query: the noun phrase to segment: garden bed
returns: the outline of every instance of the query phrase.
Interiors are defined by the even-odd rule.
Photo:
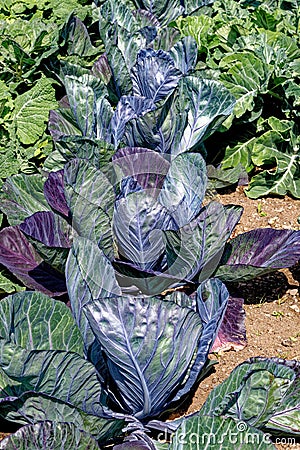
[[[214,367],[210,374],[198,386],[193,395],[172,418],[198,411],[205,401],[210,391],[228,377],[233,369],[248,358],[259,356],[284,358],[290,360],[300,360],[300,299],[299,292],[300,270],[296,266],[291,269],[285,269],[259,277],[254,281],[228,285],[230,292],[234,295],[245,299],[247,346],[239,351],[228,351],[211,355],[211,359],[215,359],[218,363]],[[259,200],[250,200],[245,196],[243,186],[217,196],[214,199],[224,204],[238,204],[243,206],[244,212],[239,223],[234,231],[234,235],[256,228],[265,227],[295,229],[300,229],[297,219],[300,212],[300,202],[289,197],[281,198],[267,198]],[[300,448],[300,442],[294,445],[282,444],[276,446],[279,450]],[[2,423],[0,439],[7,435],[5,427]]]
[[[189,403],[181,412],[185,413],[192,413],[199,410],[205,401],[210,391],[227,378],[234,368],[248,358],[259,356],[284,358],[290,360],[300,360],[300,299],[299,292],[300,270],[297,266],[291,269],[283,269],[277,272],[262,276],[252,281],[229,286],[230,292],[245,299],[244,307],[246,314],[245,322],[248,342],[246,347],[239,351],[227,351],[210,357],[218,361],[210,375],[201,382]],[[265,227],[271,227],[277,229],[300,229],[297,219],[300,213],[300,201],[288,197],[282,198],[270,197],[258,200],[250,200],[244,193],[244,188],[240,186],[235,190],[216,196],[216,200],[224,204],[238,204],[243,206],[244,212],[239,223],[234,231],[234,235],[256,228]],[[275,446],[279,449],[295,449],[300,448],[299,442],[294,445],[282,444]]]

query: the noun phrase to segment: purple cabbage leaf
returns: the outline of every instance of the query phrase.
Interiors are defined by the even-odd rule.
[[[4,265],[9,270],[26,286],[32,289],[35,289],[48,295],[60,295],[66,292],[66,286],[64,274],[57,270],[46,262],[43,259],[37,252],[24,234],[20,230],[16,225],[15,227],[7,227],[0,231],[0,264]]]
[[[277,230],[269,228],[263,229],[256,229],[239,235],[228,242],[225,249],[221,262],[216,274],[220,278],[225,281],[232,281],[249,280],[257,276],[283,268],[290,267],[297,263],[300,258],[300,231],[288,230]]]

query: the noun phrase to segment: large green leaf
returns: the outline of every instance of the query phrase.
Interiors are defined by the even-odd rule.
[[[256,97],[260,94],[265,94],[268,90],[268,83],[272,72],[270,67],[260,59],[250,52],[245,52],[241,53],[234,53],[224,57],[220,63],[220,68],[228,70],[222,74],[221,73],[220,79],[229,90],[236,98],[236,105],[234,109],[234,113],[236,117],[241,117],[246,111],[250,111],[254,110]]]
[[[201,207],[205,192],[207,181],[205,162],[201,154],[195,153],[185,153],[177,156],[172,162],[161,189],[158,200],[169,212],[178,227],[179,228],[185,225],[198,215]]]
[[[179,81],[178,97],[176,106],[177,112],[182,122],[182,126],[183,134],[179,136],[180,141],[172,151],[173,154],[181,153],[193,148],[199,143],[211,135],[232,112],[235,104],[235,99],[220,83],[212,80],[202,80],[192,76],[188,76]]]
[[[172,439],[169,450],[204,450],[208,449],[219,450],[248,450],[252,449],[259,450],[271,450],[275,448],[270,439],[269,435],[266,435],[259,430],[244,423],[236,421],[231,418],[221,417],[214,417],[199,415],[184,418]]]
[[[255,199],[262,196],[271,195],[285,195],[288,193],[296,198],[300,198],[300,151],[299,153],[300,140],[298,136],[291,130],[289,136],[284,136],[284,134],[274,130],[270,130],[257,139],[254,145],[252,153],[252,159],[255,165],[260,166],[276,165],[276,169],[266,170],[254,176],[251,181],[249,187],[246,191],[248,197]]]
[[[105,86],[102,81],[91,75],[83,75],[79,77],[73,76],[67,76],[65,79],[66,89],[71,109],[77,126],[80,130],[83,136],[89,138],[101,138],[105,132],[111,117],[112,111],[105,98],[108,94]]]
[[[15,104],[15,123],[18,137],[23,144],[34,144],[46,129],[46,123],[48,119],[49,110],[55,108],[57,105],[55,98],[55,92],[52,86],[53,82],[49,79],[45,78],[41,78],[33,87],[32,89],[16,97]]]
[[[117,282],[114,268],[101,249],[93,242],[85,238],[80,237],[74,240],[73,246],[69,254],[66,269],[66,276],[68,291],[71,303],[72,312],[84,338],[85,348],[87,352],[95,339],[93,334],[83,312],[83,306],[94,298],[106,297],[118,295],[121,295],[121,290]]]
[[[61,302],[56,301],[41,293],[35,292],[23,292],[7,297],[0,302],[0,337],[3,339],[28,350],[61,350],[73,352],[83,355],[83,343],[80,332],[75,323],[73,317],[69,308]]]
[[[18,225],[27,217],[39,211],[49,211],[50,208],[43,194],[43,188],[45,180],[43,176],[39,174],[31,175],[20,174],[9,178],[3,186],[0,201],[1,209],[6,214],[11,225]]]
[[[0,381],[0,398],[13,397],[14,400],[29,391],[46,395],[79,408],[89,414],[99,415],[103,416],[103,407],[100,402],[102,391],[100,383],[94,366],[85,360],[76,353],[66,351],[50,350],[27,350],[1,339],[0,344],[0,366],[2,370]]]
[[[74,450],[75,448],[78,450],[99,450],[98,442],[87,433],[75,427],[73,424],[61,422],[54,422],[46,421],[33,425],[28,425],[23,427],[15,433],[6,438],[0,442],[0,449],[11,450]]]
[[[62,401],[45,394],[25,393],[16,400],[10,401],[1,401],[1,415],[7,420],[23,424],[34,423],[46,421],[61,422],[72,423],[81,430],[88,432],[96,439],[102,442],[121,434],[122,429],[125,425],[125,421],[121,419],[115,419],[103,418],[83,412],[82,410]]]
[[[215,416],[228,416],[240,420],[244,423],[267,431],[284,433],[288,435],[300,435],[299,382],[299,361],[287,361],[276,358],[257,358],[250,359],[235,368],[227,379],[210,393],[207,400],[201,410],[201,414]]]

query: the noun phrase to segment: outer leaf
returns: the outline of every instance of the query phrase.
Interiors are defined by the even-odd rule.
[[[195,68],[197,60],[197,50],[198,52],[197,44],[194,38],[190,36],[185,37],[175,44],[175,46],[171,48],[170,53],[175,62],[175,66],[182,74],[186,75]]]
[[[96,244],[84,238],[75,239],[67,261],[66,270],[66,277],[72,312],[76,322],[83,336],[86,351],[88,352],[93,344],[94,340],[94,336],[86,319],[83,313],[83,306],[94,298],[98,298],[119,295],[121,295],[121,290],[117,283],[113,267]]]
[[[222,417],[212,417],[200,415],[190,417],[183,418],[182,422],[172,439],[169,450],[200,450],[204,449],[225,450],[231,450],[233,445],[235,450],[246,450],[252,447],[253,436],[255,436],[255,449],[260,450],[267,450],[276,449],[270,440],[269,436],[254,428],[246,425],[243,429],[244,422],[238,422],[230,418]],[[234,438],[234,443],[232,442]]]
[[[45,421],[34,425],[28,425],[23,427],[15,433],[6,438],[0,442],[0,449],[13,450],[72,450],[75,448],[79,450],[98,450],[99,448],[97,441],[88,434],[78,429],[72,423],[56,422]]]
[[[8,273],[5,269],[1,269],[0,272],[0,294],[4,293],[9,294],[22,291],[26,289],[24,286],[20,286],[19,284],[12,280]]]
[[[196,280],[201,282],[211,277],[216,270],[220,262],[226,242],[239,219],[243,208],[229,205],[225,207],[216,202],[212,202],[203,209],[195,220],[178,231],[165,231],[167,260],[168,262],[168,273],[172,274],[182,279]]]
[[[105,53],[99,57],[93,65],[91,71],[94,76],[101,79],[106,85],[109,83],[112,76],[112,72],[110,67],[108,61],[106,53]]]
[[[182,137],[180,137],[180,141],[172,153],[178,154],[193,148],[201,141],[205,139],[215,131],[228,116],[232,113],[235,102],[234,97],[218,82],[210,80],[203,80],[189,76],[184,78],[180,81],[176,109],[183,122],[184,129]]]
[[[68,217],[69,213],[69,209],[65,199],[64,186],[64,174],[63,170],[59,170],[61,171],[53,172],[49,173],[48,177],[44,184],[44,195],[48,203],[55,211],[60,212],[63,216]]]
[[[226,287],[219,279],[212,279],[202,283],[198,288],[196,294],[197,310],[202,322],[203,328],[200,341],[192,364],[189,370],[187,381],[183,387],[177,394],[174,400],[178,400],[182,395],[188,393],[195,383],[199,380],[199,376],[207,361],[207,357],[215,340],[226,310],[229,295]]]
[[[161,50],[155,51],[151,49],[141,50],[138,55],[136,64],[132,69],[133,93],[135,95],[142,96],[153,101],[155,103],[167,98],[173,91],[176,87],[181,76],[181,74],[175,66],[174,61],[169,54]]]
[[[166,0],[160,0],[156,1],[152,0],[139,0],[136,2],[141,9],[145,9],[152,13],[153,15],[157,17],[161,25],[166,25],[179,16],[183,13],[183,9],[180,2],[176,0],[171,4]]]
[[[17,135],[22,143],[27,145],[35,143],[45,130],[49,109],[56,108],[55,94],[51,80],[46,78],[41,78],[34,86],[32,89],[16,97],[15,104],[15,122],[17,131]]]
[[[81,131],[79,126],[76,121],[76,119],[73,115],[69,107],[68,108],[56,110],[50,110],[49,117],[48,128],[53,139],[55,141],[65,136],[74,135],[81,135]]]
[[[101,168],[103,170],[105,166],[107,166],[114,151],[114,147],[110,144],[102,140],[92,139],[76,136],[66,136],[56,141],[56,145],[57,151],[54,151],[47,159],[45,163],[46,169],[51,171],[54,170],[63,169],[66,162],[70,161],[76,158],[84,159],[88,161],[97,168]]]
[[[71,109],[77,125],[80,129],[83,136],[90,138],[102,138],[103,133],[102,130],[103,118],[106,127],[111,117],[112,112],[105,99],[107,95],[107,91],[104,85],[99,80],[92,76],[83,75],[82,77],[67,76],[65,80],[66,82],[66,88]],[[100,120],[98,121],[98,116]]]
[[[228,68],[227,72],[221,75],[221,80],[235,97],[237,101],[234,111],[236,117],[240,117],[247,111],[252,111],[255,106],[255,100],[258,95],[267,92],[269,79],[272,73],[272,68],[267,64],[251,52],[243,51],[245,52],[229,54],[221,60],[220,65],[223,68]]]
[[[129,95],[132,90],[132,82],[129,75],[129,71],[126,62],[122,53],[118,47],[113,43],[107,50],[107,56],[110,67],[111,68],[112,76],[108,87],[110,88],[116,98],[119,99],[124,95]]]
[[[122,140],[125,130],[126,123],[134,118],[137,118],[145,113],[154,109],[154,106],[152,100],[144,97],[140,97],[138,95],[134,96],[122,96],[118,104],[110,124],[110,130],[112,137],[112,141],[116,149],[120,141]]]
[[[244,299],[239,298],[234,298],[230,296],[228,300],[228,305],[216,338],[210,352],[218,352],[230,350],[232,349],[237,351],[243,349],[247,344],[246,336],[245,319],[245,312],[243,308]]]
[[[65,279],[63,275],[44,262],[21,232],[18,227],[7,227],[0,232],[0,263],[6,267],[20,280],[28,287],[32,289],[36,289],[48,295],[60,295],[66,292]]]
[[[84,24],[79,18],[75,17],[71,17],[67,24],[65,28],[65,38],[67,45],[67,53],[70,55],[78,55],[84,57],[91,56],[97,52],[97,50],[92,44],[87,30]]]
[[[54,399],[57,399],[81,409],[88,414],[103,416],[103,408],[100,403],[101,391],[101,387],[94,367],[76,353],[61,351],[50,350],[46,351],[40,350],[27,350],[2,340],[0,342],[0,365],[6,376],[6,380],[1,380],[1,397],[4,398],[10,397],[14,400],[24,393],[30,391],[47,395]]]
[[[286,139],[276,131],[269,131],[257,139],[253,148],[252,157],[253,163],[258,166],[261,166],[275,162],[277,167],[275,171],[264,171],[254,176],[251,181],[249,187],[246,191],[247,195],[251,198],[257,198],[263,196],[272,194],[279,195],[284,195],[289,193],[296,198],[300,198],[300,178],[299,141],[294,133],[291,134],[287,144]]]
[[[6,214],[11,225],[16,225],[22,222],[27,217],[38,211],[49,211],[50,209],[48,204],[43,194],[44,178],[40,175],[29,175],[20,174],[12,177],[7,180],[2,189],[3,191],[0,201],[2,211]]]
[[[125,421],[121,419],[115,419],[101,418],[94,415],[84,413],[83,411],[69,404],[45,395],[30,393],[20,395],[19,399],[12,401],[1,401],[1,414],[7,420],[24,424],[29,423],[33,424],[39,422],[49,421],[70,423],[74,425],[79,429],[88,433],[101,442],[105,442],[110,439],[123,434],[121,432],[125,425]]]
[[[137,417],[141,418],[158,414],[164,409],[173,397],[173,392],[183,380],[193,357],[194,352],[197,347],[202,328],[199,316],[189,308],[183,308],[170,302],[164,302],[158,299],[149,298],[118,297],[120,298],[95,300],[85,306],[85,312],[92,329],[107,355],[108,366],[111,374],[118,386],[126,409]],[[189,338],[193,335],[193,341]]]
[[[18,228],[27,235],[49,247],[67,248],[71,248],[71,239],[72,229],[64,219],[50,211],[43,212],[38,212],[29,217],[26,218],[24,222]]]
[[[300,259],[300,232],[289,230],[278,230],[268,228],[252,230],[242,234],[231,240],[227,245],[219,268],[216,275],[223,280],[231,281],[244,280],[249,280],[258,275],[294,265]]]
[[[200,211],[206,187],[207,181],[204,158],[199,154],[194,154],[188,153],[177,156],[172,162],[168,173],[163,184],[158,200],[169,212],[178,227],[184,226],[197,216]]]
[[[182,135],[182,130],[184,126],[178,111],[172,105],[172,95],[171,98],[164,104],[162,108],[146,114],[146,115],[128,123],[127,129],[125,133],[127,145],[134,147],[138,146],[150,148],[160,153],[164,153],[169,154],[173,152],[175,155],[174,144],[175,138]]]
[[[0,336],[1,338],[25,349],[30,350],[62,350],[71,352],[75,352],[83,356],[83,342],[79,330],[76,326],[70,310],[62,303],[52,299],[43,294],[36,292],[24,292],[5,298],[0,303]]]
[[[211,392],[201,411],[202,414],[227,415],[244,421],[249,424],[268,431],[270,421],[270,429],[276,430],[290,434],[300,435],[299,395],[299,380],[300,370],[298,361],[287,361],[276,358],[261,358],[257,357],[244,362],[234,369],[229,378]]]
[[[139,432],[133,433],[125,439],[124,443],[117,445],[113,447],[113,450],[157,450],[157,448],[153,441],[146,433],[137,431]]]
[[[107,177],[101,172],[87,162],[83,160],[76,159],[67,164],[64,169],[66,202],[71,212],[73,227],[80,236],[86,237],[98,243],[98,244],[108,256],[113,257],[111,221],[113,214],[113,207],[115,196],[113,187]]]

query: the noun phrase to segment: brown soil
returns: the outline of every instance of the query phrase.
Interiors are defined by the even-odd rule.
[[[190,404],[182,413],[187,414],[199,410],[206,399],[209,392],[217,385],[224,380],[237,365],[250,357],[256,356],[275,357],[300,360],[300,298],[299,294],[300,268],[295,267],[290,270],[286,269],[270,275],[263,276],[253,282],[241,283],[236,286],[230,286],[231,293],[245,298],[246,325],[248,344],[244,349],[237,352],[231,351],[216,355],[212,355],[212,359],[217,359],[219,363],[214,368],[211,374],[201,382]],[[289,198],[270,198],[259,200],[251,200],[246,197],[242,187],[238,187],[234,192],[218,195],[216,199],[224,204],[239,204],[245,208],[240,222],[236,228],[234,235],[239,234],[254,228],[271,227],[277,229],[295,229],[300,230],[297,220],[300,215],[300,201]],[[289,449],[300,450],[300,442],[291,445],[282,443],[275,446],[279,450]],[[6,436],[0,433],[0,439]]]
[[[234,286],[229,286],[229,290],[234,295],[245,299],[246,327],[248,344],[244,349],[237,352],[231,351],[216,355],[211,355],[211,359],[217,359],[219,364],[215,365],[211,374],[201,382],[185,414],[197,411],[205,401],[210,391],[225,379],[236,366],[248,358],[256,356],[275,357],[300,360],[300,298],[299,293],[300,269],[296,266],[290,270],[285,269],[278,272],[260,277],[253,282],[244,282]],[[243,187],[238,187],[234,192],[218,195],[215,199],[224,204],[239,204],[245,208],[240,222],[234,231],[234,235],[256,228],[294,229],[300,230],[297,220],[300,213],[300,201],[289,198],[269,198],[258,200],[250,200],[245,196]],[[287,441],[282,440],[280,444],[275,446],[280,450],[287,449],[300,450],[300,441],[292,445],[282,444]]]

